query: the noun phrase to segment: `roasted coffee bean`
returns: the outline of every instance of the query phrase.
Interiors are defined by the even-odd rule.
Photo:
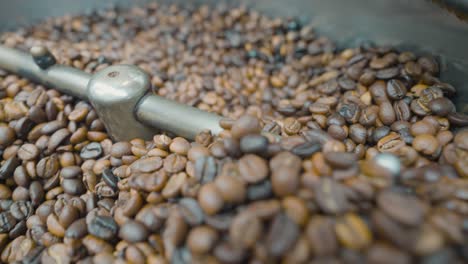
[[[198,197],[198,201],[204,212],[210,215],[216,214],[219,210],[220,211],[224,204],[223,200],[222,195],[214,183],[207,183],[201,187]]]
[[[321,150],[322,146],[320,143],[316,142],[306,142],[301,144],[300,144],[292,148],[291,152],[296,155],[302,158],[306,158],[311,156],[313,154]]]
[[[268,232],[267,239],[266,237],[267,248],[269,252],[272,256],[282,256],[285,252],[291,248],[299,235],[299,229],[296,223],[290,219],[287,215],[283,214],[279,214],[275,216]]]
[[[73,222],[67,229],[65,233],[65,237],[68,238],[77,239],[81,239],[87,235],[88,233],[87,227],[86,220],[84,217]]]
[[[246,195],[247,189],[244,182],[240,179],[236,177],[232,176],[224,175],[219,175],[214,182],[222,197],[225,202],[230,203],[240,203],[245,199]]]
[[[118,227],[117,225],[112,217],[104,216],[95,216],[90,222],[87,226],[88,230],[89,233],[99,238],[106,240],[110,240],[116,237],[118,231]]]
[[[397,221],[407,225],[415,226],[420,224],[423,220],[427,209],[425,204],[421,201],[416,198],[389,190],[381,192],[378,196],[377,201],[378,205],[384,212]]]
[[[5,161],[1,166],[0,169],[0,179],[6,179],[12,177],[13,173],[18,166],[20,165],[20,161],[17,157],[13,156]]]
[[[140,242],[146,240],[149,235],[149,233],[146,227],[141,223],[137,221],[133,221],[131,220],[129,221],[128,221],[120,228],[119,233],[119,237],[130,243],[135,243]]]
[[[50,178],[56,174],[58,172],[60,164],[59,165],[58,156],[55,154],[51,154],[53,155],[44,158],[39,161],[36,166],[37,175],[42,178]]]
[[[232,136],[235,138],[240,138],[243,136],[250,134],[257,134],[261,129],[260,123],[259,123],[258,119],[252,116],[249,115],[245,115],[241,117],[232,125],[231,132]]]
[[[268,142],[269,143],[267,138],[261,135],[249,135],[242,137],[240,141],[240,150],[244,153],[263,154],[266,150],[268,146]]]
[[[185,167],[187,160],[187,158],[181,155],[175,154],[170,154],[169,156],[165,158],[163,163],[164,165],[164,169],[169,173],[176,173],[182,171]],[[160,157],[155,157],[155,158],[159,158]],[[153,159],[153,158],[149,158],[149,159]]]
[[[372,240],[372,236],[370,230],[364,221],[358,216],[354,214],[348,213],[338,220],[335,226],[335,230],[337,235],[338,240],[347,248],[358,250],[365,248],[369,246]]]
[[[9,212],[7,211],[5,212],[1,212],[0,215],[0,233],[6,233],[13,229],[17,222],[16,218]]]
[[[1,126],[0,127],[0,147],[3,149],[10,145],[14,142],[16,138],[16,134],[13,128],[3,125]]]
[[[325,212],[331,214],[338,214],[346,212],[349,209],[350,205],[344,192],[344,187],[335,181],[328,178],[322,178],[315,188],[316,200],[319,207]]]
[[[459,126],[463,127],[464,126],[468,126],[468,115],[456,112],[457,113],[449,113],[447,117],[451,124],[456,125],[454,126]]]
[[[101,146],[102,145],[96,142],[93,142],[88,144],[81,150],[80,155],[80,157],[83,159],[96,159],[100,157],[102,155],[103,151]]]
[[[39,150],[35,145],[31,144],[24,144],[19,148],[17,153],[18,157],[19,158],[24,161],[34,160],[39,154]]]
[[[204,220],[204,214],[200,206],[196,200],[191,198],[184,198],[179,201],[180,206],[180,210],[186,222],[194,226],[202,224]]]
[[[198,226],[191,230],[188,236],[187,241],[187,245],[191,252],[198,254],[204,254],[209,252],[214,246],[218,238],[217,232],[213,229],[209,227],[205,226]]]
[[[202,156],[204,157],[199,157],[195,162],[195,175],[196,179],[202,183],[205,183],[213,181],[216,175],[217,171],[217,166],[216,162],[214,158],[210,156]]]
[[[334,43],[293,18],[286,20],[266,17],[242,7],[192,7],[151,4],[129,10],[113,9],[69,17],[55,18],[31,27],[6,33],[2,37],[2,44],[27,50],[45,36],[50,40],[47,47],[64,64],[92,74],[110,65],[121,63],[134,64],[151,74],[151,93],[222,116],[220,133],[213,134],[207,129],[195,136],[195,140],[161,134],[148,141],[141,138],[117,142],[111,140],[97,111],[88,103],[0,70],[0,155],[0,246],[2,262],[87,263],[95,262],[176,263],[410,263],[456,263],[466,260],[464,216],[468,214],[466,183],[468,176],[468,142],[464,128],[468,123],[466,116],[457,112],[450,98],[456,94],[455,86],[439,81],[439,65],[433,58],[366,43],[355,49],[337,49]],[[46,49],[32,48],[33,54],[48,53]],[[124,41],[130,38],[134,40],[132,46]]]
[[[386,89],[388,97],[393,100],[399,100],[403,98],[406,94],[407,90],[404,84],[404,83],[397,79],[392,79],[387,82],[387,84]]]
[[[253,154],[249,154],[242,157],[239,161],[239,170],[242,177],[246,182],[251,183],[256,183],[261,181],[267,177],[269,172],[267,164],[265,160]]]
[[[241,213],[236,216],[233,220],[230,227],[229,232],[230,237],[232,241],[237,245],[241,247],[247,248],[251,247],[256,243],[260,236],[262,231],[262,226],[260,220],[255,215],[245,212],[247,213]]]

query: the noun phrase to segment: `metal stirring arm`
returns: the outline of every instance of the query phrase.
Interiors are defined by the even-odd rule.
[[[129,140],[135,138],[149,139],[156,133],[163,131],[187,138],[194,139],[199,132],[208,129],[214,134],[218,134],[222,130],[219,124],[220,116],[170,100],[149,93],[151,84],[148,75],[139,68],[133,65],[117,65],[108,67],[92,75],[72,67],[56,64],[46,65],[40,64],[46,56],[53,56],[46,50],[42,50],[44,54],[34,54],[34,55],[0,45],[0,68],[19,75],[49,87],[90,102],[105,125],[107,131],[114,140]],[[50,58],[44,61],[56,61]]]

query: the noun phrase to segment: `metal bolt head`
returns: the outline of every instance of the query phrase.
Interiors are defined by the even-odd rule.
[[[52,53],[44,46],[34,46],[30,49],[30,53],[32,56],[34,61],[40,68],[45,70],[55,64],[56,64],[56,60]]]

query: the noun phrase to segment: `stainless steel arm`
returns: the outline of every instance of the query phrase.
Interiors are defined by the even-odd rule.
[[[221,117],[215,114],[210,113],[157,96],[146,94],[150,87],[149,76],[137,67],[132,65],[119,65],[111,66],[93,75],[84,72],[71,67],[60,65],[53,65],[45,69],[41,69],[30,54],[0,45],[0,68],[25,77],[65,93],[91,102],[111,135],[116,140],[129,140],[136,137],[150,139],[158,130],[172,133],[176,135],[192,139],[201,131],[208,129],[214,134],[218,134],[222,130],[218,123]]]
[[[38,82],[67,94],[86,100],[88,99],[87,94],[87,86],[92,75],[75,68],[62,65],[54,65],[44,70],[37,66],[30,54],[0,45],[0,68],[4,69],[10,72],[15,73],[32,80]]]

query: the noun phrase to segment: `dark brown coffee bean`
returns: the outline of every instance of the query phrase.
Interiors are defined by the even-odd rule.
[[[438,155],[441,149],[440,150],[440,145],[436,138],[433,136],[429,134],[422,134],[415,137],[413,143],[413,148],[419,152],[425,155],[431,156],[436,155]]]
[[[6,233],[13,229],[17,222],[16,218],[9,212],[8,211],[6,212],[1,212],[0,215],[0,233]]]
[[[328,178],[322,178],[315,188],[316,200],[319,207],[325,212],[329,214],[338,214],[346,212],[348,210],[350,205],[344,192],[344,187],[335,181]]]
[[[266,242],[268,250],[271,255],[276,257],[281,256],[284,254],[293,246],[299,235],[299,228],[295,222],[290,219],[287,215],[279,213],[275,216],[269,230],[267,235]]]
[[[67,229],[65,233],[65,237],[68,238],[77,239],[81,239],[87,235],[88,233],[87,227],[86,220],[85,218],[80,218],[82,219],[75,220]]]
[[[393,78],[397,76],[399,72],[399,68],[397,67],[390,67],[392,68],[381,69],[383,70],[378,70],[376,73],[376,78],[381,79],[389,79]]]
[[[59,165],[58,156],[55,154],[51,154],[53,155],[44,158],[39,161],[36,166],[37,175],[42,178],[50,178],[54,175],[56,174],[59,169],[60,163]]]
[[[117,184],[119,180],[113,173],[110,169],[105,169],[102,174],[102,178],[105,183],[110,187],[114,189],[117,189]]]
[[[330,165],[339,169],[346,169],[354,165],[357,161],[357,157],[356,155],[352,153],[338,152],[328,152],[323,154],[325,159]]]
[[[249,184],[247,188],[247,198],[250,200],[259,200],[268,198],[273,194],[271,181],[267,180],[266,180],[256,184]]]
[[[49,135],[60,129],[65,127],[66,125],[66,123],[60,120],[56,120],[46,123],[45,125],[41,130],[42,134]]]
[[[263,154],[266,150],[268,146],[269,143],[267,138],[261,135],[248,135],[243,137],[242,137],[240,141],[240,150],[244,153]]]
[[[434,99],[428,103],[428,107],[435,115],[442,116],[446,116],[451,113],[456,111],[455,110],[455,105],[448,99],[444,97]]]
[[[51,153],[65,140],[69,137],[71,133],[70,132],[67,128],[62,128],[53,133],[50,138],[49,141],[47,148],[47,150],[50,154]]]
[[[379,113],[379,117],[383,124],[386,125],[391,125],[396,120],[396,116],[393,108],[390,102],[386,101],[388,102],[383,102],[380,104]]]
[[[457,126],[463,127],[464,126],[468,126],[468,115],[456,112],[454,113],[449,113],[447,117],[451,124]]]
[[[4,149],[5,148],[12,144],[16,139],[16,134],[13,128],[6,126],[2,125],[1,127],[0,125],[0,147]]]
[[[101,238],[105,240],[110,240],[114,238],[117,234],[118,232],[118,227],[116,223],[112,217],[104,216],[95,216],[87,226],[88,230],[89,233],[99,238]]]
[[[8,178],[12,177],[15,170],[20,164],[20,160],[15,156],[13,156],[5,161],[0,168],[0,179],[2,179],[4,180]]]
[[[334,221],[330,218],[322,216],[314,216],[308,223],[305,231],[307,239],[311,248],[313,254],[319,256],[334,255],[338,250],[338,244],[334,228]]]
[[[392,79],[387,82],[387,84],[386,89],[388,97],[393,100],[399,100],[403,98],[406,94],[407,90],[404,84],[404,83],[397,79]]]
[[[320,143],[316,142],[306,142],[301,144],[300,144],[292,148],[291,152],[296,155],[302,158],[306,158],[311,156],[313,154],[321,150],[322,146]]]
[[[149,233],[146,227],[141,223],[137,221],[129,220],[120,228],[119,233],[119,237],[130,243],[135,243],[143,241],[145,241],[149,235]]]
[[[31,203],[28,201],[17,201],[13,203],[10,208],[11,215],[20,221],[25,219],[31,215],[33,210]]]
[[[355,123],[359,120],[361,111],[358,105],[353,103],[348,103],[350,104],[344,104],[340,107],[338,111],[341,116],[349,123]]]
[[[81,179],[64,179],[61,184],[62,187],[64,192],[71,195],[80,195],[86,192],[86,189]]]
[[[426,205],[421,201],[414,197],[395,192],[395,191],[388,190],[382,192],[378,195],[377,200],[378,205],[384,212],[397,221],[406,225],[414,226],[419,225],[423,221],[425,214],[427,210]]]
[[[408,121],[409,121],[412,115],[411,114],[411,110],[409,105],[403,100],[399,100],[399,101],[394,102],[393,106],[396,117],[397,120]]]
[[[101,144],[100,144],[96,142],[93,142],[88,144],[81,150],[80,155],[80,157],[86,160],[87,159],[95,159],[99,158],[102,154],[103,152]]]

